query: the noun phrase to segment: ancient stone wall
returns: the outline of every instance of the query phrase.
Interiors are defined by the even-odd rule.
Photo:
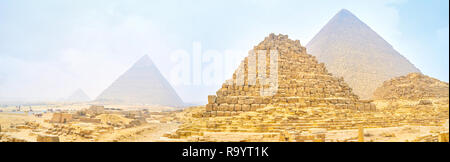
[[[71,122],[73,120],[72,115],[73,114],[59,113],[54,113],[50,121],[50,122],[55,123],[64,123]]]

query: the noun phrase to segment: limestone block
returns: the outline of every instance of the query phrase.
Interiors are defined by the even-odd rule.
[[[37,140],[37,142],[59,142],[59,138],[58,136],[46,135],[38,135]]]
[[[256,111],[259,107],[259,104],[251,104],[250,110],[252,111]]]
[[[209,95],[208,98],[208,103],[211,104],[215,103],[216,101],[216,96],[214,95]]]
[[[207,104],[206,107],[206,111],[212,111],[212,104]]]
[[[240,104],[236,104],[235,107],[235,111],[242,111],[242,105]]]
[[[242,105],[242,111],[250,111],[250,105]]]
[[[376,105],[374,103],[370,103],[370,111],[376,111]]]

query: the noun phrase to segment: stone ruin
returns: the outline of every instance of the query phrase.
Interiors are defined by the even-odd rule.
[[[72,121],[73,120],[72,115],[73,114],[63,113],[54,113],[50,121],[52,123],[67,123]]]
[[[379,100],[396,100],[400,99],[409,100],[417,100],[431,98],[447,98],[448,100],[449,94],[449,84],[428,76],[418,73],[411,73],[405,76],[402,76],[391,79],[384,82],[383,85],[376,89],[373,95],[373,98]]]
[[[358,123],[377,125],[380,121],[371,122],[363,115],[376,111],[376,106],[367,100],[359,100],[358,96],[353,93],[351,88],[346,84],[342,78],[337,78],[327,71],[323,63],[318,63],[315,57],[306,53],[306,49],[300,45],[299,41],[290,40],[287,35],[277,35],[271,34],[252,51],[259,51],[264,50],[265,52],[257,54],[251,51],[233,75],[232,79],[226,81],[215,95],[208,96],[208,103],[202,111],[192,114],[192,118],[188,120],[174,133],[165,137],[177,139],[186,139],[190,141],[313,141],[324,141],[324,134],[308,130],[314,128],[339,129],[346,129],[357,128]],[[276,87],[270,96],[272,86]],[[274,55],[272,51],[277,51],[279,55]],[[277,73],[277,78],[270,78]],[[278,66],[269,66],[273,64]]]
[[[206,117],[213,116],[228,116],[247,111],[255,111],[260,108],[263,108],[269,105],[284,107],[293,107],[298,108],[324,106],[341,109],[348,109],[364,111],[375,111],[375,106],[368,101],[359,100],[357,95],[353,94],[351,88],[346,84],[342,78],[333,77],[331,73],[328,73],[323,63],[318,63],[315,57],[306,53],[306,48],[301,46],[298,40],[294,41],[289,39],[287,35],[277,35],[272,34],[252,50],[254,51],[262,50],[267,51],[262,54],[256,55],[250,51],[250,56],[246,57],[234,74],[232,80],[227,80],[217,92],[217,95],[208,96],[208,103],[206,106],[206,112],[202,115]],[[269,84],[274,84],[270,78],[271,70],[278,70],[278,87],[274,95],[262,96],[261,90],[269,89]],[[279,54],[278,58],[271,56],[270,50],[276,50]],[[276,60],[279,67],[269,67]],[[264,75],[269,77],[255,77]],[[239,78],[243,84],[239,84]],[[265,85],[261,83],[270,83]],[[258,64],[262,64],[261,68]]]
[[[104,106],[92,105],[89,107],[90,108],[86,110],[86,114],[88,115],[92,115],[93,116],[105,113],[105,109]]]
[[[409,73],[411,74],[390,79],[384,82],[382,86],[375,91],[373,97],[379,108],[386,112],[390,111],[396,114],[416,114],[413,116],[429,116],[429,118],[442,119],[448,119],[449,105],[449,84],[419,73]]]
[[[418,125],[423,126],[427,125],[442,126],[442,122],[447,129],[447,130],[435,134],[431,134],[417,139],[414,141],[426,141],[430,142],[445,141],[445,137],[448,133],[449,107],[449,87],[448,83],[439,80],[420,73],[409,73],[411,74],[390,79],[384,82],[381,86],[377,88],[373,95],[373,97],[379,109],[386,113],[390,113],[403,118],[401,121],[413,125]]]

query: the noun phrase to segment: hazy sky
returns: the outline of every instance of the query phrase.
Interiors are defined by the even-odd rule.
[[[342,8],[348,9],[385,39],[398,51],[408,59],[425,74],[449,82],[449,16],[448,0],[412,0],[408,1],[380,0],[367,1],[345,0],[312,1],[290,0],[180,0],[176,1],[164,0],[157,1],[145,0],[8,0],[0,0],[0,100],[25,100],[32,101],[61,99],[68,96],[78,88],[82,88],[91,98],[95,98],[118,77],[143,55],[148,54],[163,74],[168,79],[185,102],[205,102],[208,94],[214,94],[224,80],[229,78],[245,53],[270,33],[288,34],[291,39],[299,39],[303,46]],[[190,74],[181,81],[172,76],[174,69],[181,67],[179,50],[192,55],[194,47],[195,43],[202,51],[215,50],[221,54],[219,58],[237,55],[235,61],[223,63],[226,68],[220,70],[220,77],[208,81],[209,85],[194,81],[197,76],[195,69],[181,68]],[[200,58],[200,64],[207,66],[212,64],[208,59]],[[192,61],[197,57],[189,55],[190,60],[187,65],[193,65],[199,62]],[[244,51],[235,54],[224,51]]]

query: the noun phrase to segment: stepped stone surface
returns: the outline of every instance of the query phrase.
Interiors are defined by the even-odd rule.
[[[172,87],[159,71],[149,57],[145,55],[138,61],[127,71],[114,82],[113,81],[112,85],[105,90],[97,97],[97,101],[106,103],[123,104],[145,104],[152,105],[175,106],[182,106],[183,102]]]
[[[382,86],[376,89],[374,93],[374,99],[388,100],[393,99],[416,100],[420,99],[449,97],[449,84],[428,76],[418,73],[411,73],[404,76],[397,77],[390,80],[385,81]]]
[[[348,85],[344,82],[342,78],[337,78],[328,73],[323,63],[318,63],[314,56],[307,54],[305,48],[301,46],[299,41],[290,40],[287,35],[277,35],[272,34],[257,46],[252,51],[264,50],[266,56],[255,55],[251,52],[244,60],[234,74],[232,79],[226,81],[217,92],[217,95],[208,96],[208,102],[205,115],[210,116],[221,116],[244,111],[253,111],[271,104],[278,106],[296,107],[300,108],[310,106],[315,106],[319,105],[362,110],[366,108],[370,109],[370,104],[361,102]],[[267,90],[269,85],[261,83],[268,83],[274,86],[278,86],[274,95],[262,95],[261,90]],[[277,70],[277,82],[273,83],[274,79],[270,78],[271,70]],[[270,50],[275,50],[279,52],[278,58],[270,57]],[[270,66],[272,58],[277,60],[277,67]],[[248,60],[257,60],[255,64],[250,65],[252,63]],[[263,68],[260,69],[256,64],[263,64]],[[266,75],[267,77],[261,78],[255,77],[261,75]],[[240,77],[243,84],[239,84]],[[265,59],[259,59],[258,57],[265,57]]]
[[[380,86],[383,82],[392,78],[405,75],[412,72],[421,72],[417,68],[398,52],[387,42],[367,25],[360,20],[348,10],[343,9],[332,18],[310,42],[306,46],[310,54],[316,56],[318,60],[325,63],[328,70],[336,76],[343,77],[346,82],[354,90],[352,91],[363,99],[370,99],[376,88]]]
[[[216,95],[208,96],[209,103],[200,111],[185,119],[185,123],[174,133],[167,137],[172,138],[188,139],[188,141],[324,141],[324,137],[321,131],[314,131],[314,129],[344,129],[357,128],[359,123],[378,125],[383,117],[375,117],[379,120],[370,120],[363,115],[376,111],[375,105],[367,101],[359,100],[342,78],[337,78],[328,73],[323,63],[318,63],[314,56],[307,54],[305,47],[301,46],[299,41],[290,40],[287,35],[277,35],[271,34],[256,47],[252,51],[265,50],[266,57],[259,55],[254,55],[251,51],[233,75],[232,79],[226,81]],[[273,96],[261,92],[275,85],[277,89]],[[255,64],[266,64],[265,68],[252,68],[250,60],[257,60]],[[278,58],[270,57],[270,50],[277,50],[279,54]],[[255,76],[265,75],[269,77],[251,79]],[[278,75],[277,82],[268,75]],[[277,66],[269,66],[277,60]]]

